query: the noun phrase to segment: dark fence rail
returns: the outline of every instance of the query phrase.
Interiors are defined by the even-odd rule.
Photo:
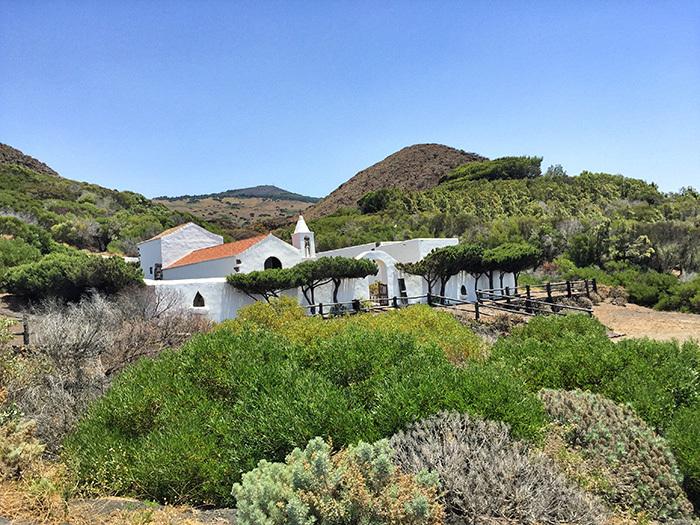
[[[527,285],[523,287],[486,289],[476,291],[477,298],[476,302],[434,294],[429,294],[401,297],[382,297],[380,301],[375,298],[373,302],[361,300],[333,303],[320,303],[303,306],[310,314],[325,317],[401,308],[413,304],[427,304],[431,306],[456,307],[462,305],[474,305],[476,320],[485,314],[484,309],[528,316],[543,315],[563,315],[569,312],[578,312],[592,315],[592,309],[557,303],[562,298],[590,297],[591,292],[597,292],[596,280],[576,280],[551,283],[534,286]]]

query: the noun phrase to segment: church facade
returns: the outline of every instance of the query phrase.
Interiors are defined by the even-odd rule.
[[[138,245],[140,265],[147,285],[153,287],[157,293],[176,295],[183,307],[217,322],[234,317],[239,308],[254,301],[225,282],[227,275],[276,268],[290,268],[304,260],[327,256],[338,256],[369,259],[376,263],[379,270],[377,275],[362,279],[345,279],[340,288],[337,301],[345,304],[353,300],[388,300],[394,297],[408,299],[427,294],[427,285],[421,277],[405,274],[397,268],[397,263],[418,262],[433,249],[458,244],[458,238],[426,238],[370,243],[317,253],[314,234],[300,215],[291,239],[291,244],[271,234],[257,236],[228,243],[223,243],[223,238],[193,223],[188,223],[168,230]],[[484,275],[477,284],[470,275],[460,274],[451,278],[446,287],[445,296],[471,301],[475,300],[475,288],[488,288],[488,280]],[[332,290],[330,284],[316,291],[316,301],[326,304],[332,303]],[[307,305],[303,295],[298,288],[283,292]],[[504,283],[512,286],[513,276],[507,274]]]

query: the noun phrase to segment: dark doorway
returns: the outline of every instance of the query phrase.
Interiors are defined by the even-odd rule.
[[[264,269],[280,269],[282,268],[282,264],[280,260],[276,257],[272,256],[266,259],[264,263]]]

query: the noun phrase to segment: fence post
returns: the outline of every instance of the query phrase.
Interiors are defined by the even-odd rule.
[[[510,289],[507,285],[505,288],[505,292],[507,304],[510,304],[511,302],[510,293]]]
[[[395,296],[392,298],[393,308],[397,309],[398,308],[398,304],[397,297]]]
[[[480,319],[480,309],[479,302],[476,302],[475,305],[475,319],[478,320]]]
[[[28,318],[26,314],[24,314],[22,319],[23,329],[23,344],[27,347],[30,343],[30,336]]]
[[[323,316],[323,303],[319,303],[319,314],[320,314],[322,318]]]
[[[590,298],[590,294],[589,283],[588,279],[584,279],[585,290],[586,294],[587,297]]]
[[[547,281],[546,286],[547,298],[548,302],[552,302],[552,296],[551,287],[551,283]]]
[[[593,290],[596,294],[597,292],[597,283],[596,278],[593,278],[591,281]]]
[[[568,280],[566,281],[567,297],[571,298],[572,296],[572,289],[570,280]]]
[[[432,306],[432,297],[430,292],[428,292],[426,296],[427,300],[427,304],[430,306]]]
[[[355,312],[359,312],[360,310],[360,300],[358,299],[353,299],[352,302],[352,306]]]
[[[532,313],[531,300],[531,289],[529,284],[525,285],[526,293],[526,312],[528,313]]]

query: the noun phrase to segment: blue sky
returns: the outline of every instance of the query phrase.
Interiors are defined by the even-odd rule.
[[[619,173],[656,182],[666,191],[700,183],[700,2],[569,1],[457,2],[297,1],[275,2],[193,1],[64,1],[0,0],[0,140],[43,160],[65,176],[152,196],[203,193],[267,183],[314,196],[325,195],[353,174],[406,145],[425,142],[442,143],[491,157],[526,154],[544,156],[543,165],[561,163],[571,175],[586,170]]]

